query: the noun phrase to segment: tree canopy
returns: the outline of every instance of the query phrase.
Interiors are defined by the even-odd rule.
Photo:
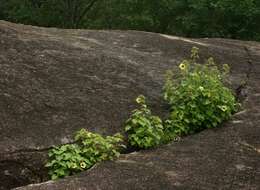
[[[103,29],[130,29],[147,31],[178,35],[189,37],[222,37],[249,40],[260,40],[260,0],[8,0],[0,0],[0,19],[21,23],[49,27],[72,28]]]

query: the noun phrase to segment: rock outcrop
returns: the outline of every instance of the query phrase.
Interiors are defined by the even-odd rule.
[[[213,189],[256,190],[260,188],[260,44],[255,42],[246,42],[222,39],[189,39],[145,32],[129,31],[62,30],[51,28],[50,29],[13,24],[0,20],[0,189],[9,189],[31,183],[39,183],[32,185],[18,188],[19,190],[76,189],[96,190],[123,189]],[[219,64],[228,63],[231,67],[231,76],[232,86],[243,103],[243,109],[221,127],[217,129],[204,131],[198,134],[183,138],[180,142],[176,142],[151,150],[122,155],[118,161],[101,163],[85,173],[53,182],[40,182],[46,180],[46,172],[43,167],[48,149],[52,146],[71,142],[74,132],[81,128],[85,128],[103,134],[110,134],[123,131],[123,124],[134,107],[134,100],[137,95],[144,93],[156,113],[164,117],[166,108],[160,97],[164,74],[167,69],[177,66],[180,60],[188,56],[192,46],[200,47],[201,59],[213,56]]]

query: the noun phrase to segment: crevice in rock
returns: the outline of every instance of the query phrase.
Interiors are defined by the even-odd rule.
[[[137,148],[129,146],[127,146],[127,148],[121,151],[120,154],[130,154],[134,152],[138,152],[143,149],[139,148]]]
[[[10,152],[7,154],[10,155],[22,153],[30,153],[41,152],[45,152],[51,149],[51,147],[47,147],[49,148],[35,149],[21,149],[16,151]]]
[[[253,69],[253,65],[252,56],[248,47],[246,46],[244,46],[244,51],[246,52],[247,56],[247,60],[248,68],[246,72],[246,76],[244,81],[242,81],[240,85],[235,89],[236,96],[239,101],[242,102],[247,98],[248,94],[248,82],[249,84],[251,74]]]
[[[0,190],[8,190],[19,187],[25,186],[31,184],[35,184],[45,182],[49,180],[47,168],[43,167],[47,159],[47,152],[53,147],[46,147],[48,148],[36,149],[38,148],[32,149],[22,149],[8,153],[0,155]],[[121,154],[129,154],[133,152],[137,152],[141,150],[132,147],[128,145],[126,149],[121,150]],[[76,142],[66,143],[69,144]],[[66,144],[62,144],[61,146]]]
[[[23,153],[31,153],[42,152],[46,152],[50,150],[53,146],[49,146],[51,147],[41,148],[38,149],[36,148],[20,149],[12,152],[9,152],[8,155]],[[59,144],[59,146],[71,144],[73,144],[77,141],[71,141],[71,142],[63,144]]]
[[[39,149],[23,149],[7,153],[0,154],[0,190],[10,190],[10,189],[27,185],[36,183],[40,183],[48,180],[48,170],[44,167],[45,161],[47,157],[47,153],[50,147],[47,148]]]
[[[5,160],[0,162],[0,190],[8,190],[13,188],[22,186],[34,183],[39,183],[43,181],[43,177],[37,171],[30,167],[20,162],[13,160]]]

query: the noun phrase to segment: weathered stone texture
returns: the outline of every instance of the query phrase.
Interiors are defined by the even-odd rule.
[[[109,31],[48,29],[14,24],[0,20],[0,185],[0,189],[6,189],[25,184],[40,182],[45,176],[45,171],[41,171],[49,147],[70,142],[74,132],[83,127],[102,134],[110,134],[123,131],[123,124],[134,107],[134,100],[137,95],[144,94],[152,105],[153,110],[161,116],[165,116],[166,107],[161,98],[161,90],[163,83],[163,75],[167,69],[177,66],[180,60],[188,56],[191,47],[196,46],[200,48],[202,59],[213,56],[219,64],[228,63],[231,67],[231,75],[232,87],[243,102],[243,110],[235,115],[231,121],[224,123],[222,127],[214,130],[207,130],[195,135],[185,137],[181,141],[150,150],[121,156],[119,160],[112,162],[105,162],[82,174],[64,179],[56,182],[49,182],[18,188],[19,190],[72,189],[78,190],[151,189],[197,189],[256,190],[260,189],[260,44],[255,42],[246,42],[222,39],[189,39],[137,31]]]

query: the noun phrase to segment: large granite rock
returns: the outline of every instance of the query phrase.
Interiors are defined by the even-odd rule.
[[[143,32],[127,31],[60,30],[56,29],[49,29],[13,24],[0,20],[0,175],[0,189],[7,189],[46,180],[46,172],[43,168],[47,150],[52,146],[71,142],[74,131],[83,127],[102,134],[110,134],[123,131],[123,124],[135,106],[133,101],[137,95],[142,94],[146,95],[154,111],[164,117],[166,108],[160,97],[164,74],[166,70],[177,65],[179,61],[188,56],[192,46],[198,46],[201,51],[201,59],[212,56],[220,63],[228,63],[231,67],[231,75],[232,87],[243,102],[243,110],[235,115],[231,121],[225,123],[220,129],[208,130],[198,134],[184,138],[180,141],[156,149],[123,155],[117,161],[103,163],[82,174],[54,182],[48,182],[17,188],[21,190],[38,189],[89,189],[93,190],[126,189],[229,189],[258,190],[260,187],[260,43],[219,39],[189,39]]]

